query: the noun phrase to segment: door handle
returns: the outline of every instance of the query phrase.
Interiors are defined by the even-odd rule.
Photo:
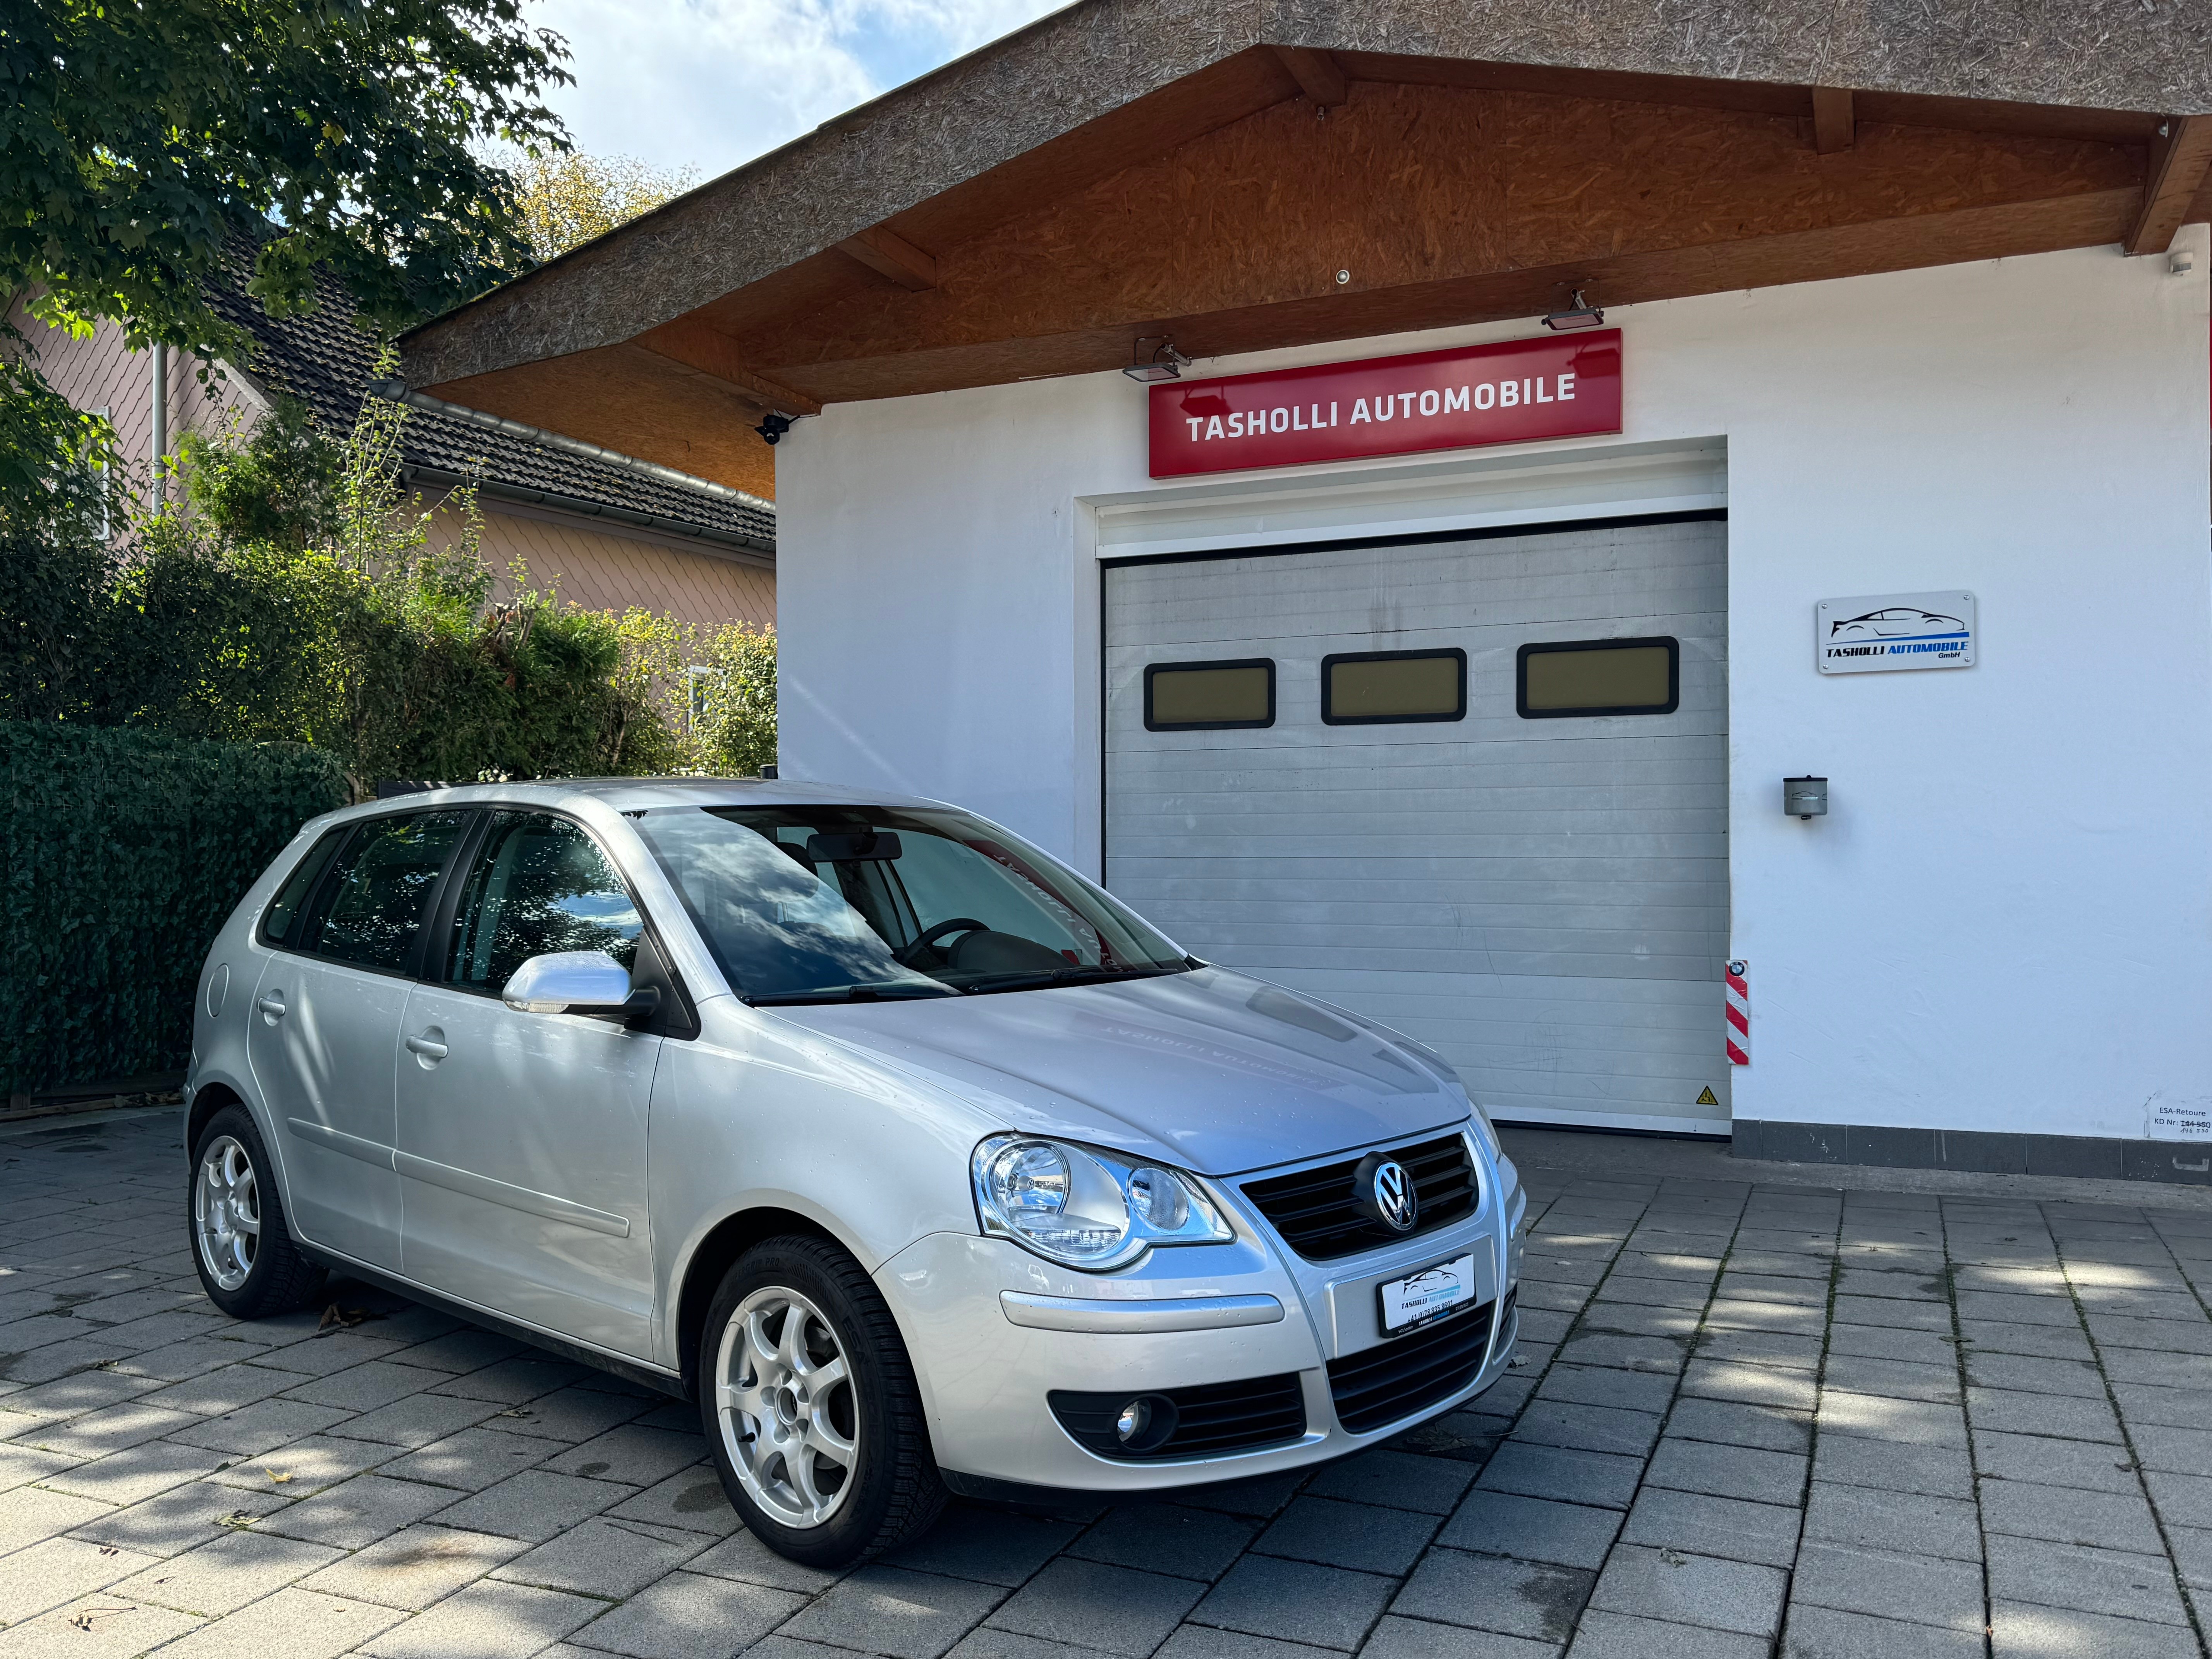
[[[406,1036],[404,1041],[406,1048],[414,1054],[433,1060],[441,1060],[446,1057],[449,1052],[447,1045],[428,1034]]]
[[[273,991],[261,995],[257,999],[256,1007],[272,1022],[283,1016],[288,1010],[281,992]]]

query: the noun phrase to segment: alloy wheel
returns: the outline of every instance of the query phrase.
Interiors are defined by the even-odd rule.
[[[858,1403],[849,1365],[837,1334],[813,1303],[790,1288],[767,1286],[753,1291],[734,1310],[721,1336],[714,1376],[717,1415],[729,1461],[748,1496],[772,1519],[794,1530],[817,1528],[834,1517],[852,1490],[858,1449]]]
[[[235,1291],[244,1285],[255,1263],[261,1234],[261,1216],[257,1174],[245,1146],[234,1137],[221,1134],[204,1147],[193,1200],[194,1231],[204,1266],[223,1291]]]

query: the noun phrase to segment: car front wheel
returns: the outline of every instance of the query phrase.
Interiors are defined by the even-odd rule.
[[[769,1240],[747,1251],[727,1273],[708,1312],[697,1358],[702,1422],[725,1491],[748,1528],[778,1553],[811,1566],[839,1567],[890,1549],[931,1524],[945,1503],[908,1358],[888,1307],[859,1263],[826,1239],[796,1235]]]
[[[223,1313],[252,1320],[291,1310],[307,1300],[325,1275],[302,1255],[290,1237],[264,1146],[248,1112],[234,1103],[216,1112],[203,1127],[193,1151],[188,1211],[195,1265],[206,1294]]]

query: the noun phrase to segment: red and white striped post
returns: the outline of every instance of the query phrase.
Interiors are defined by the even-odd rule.
[[[1742,1066],[1749,1063],[1749,1032],[1747,963],[1744,959],[1730,959],[1725,965],[1726,1004],[1726,1054],[1730,1064]]]

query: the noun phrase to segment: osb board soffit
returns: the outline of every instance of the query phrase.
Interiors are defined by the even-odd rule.
[[[1121,367],[1134,334],[1170,331],[1183,351],[1200,356],[1439,324],[1544,313],[1585,280],[1601,303],[1646,299],[2118,239],[2142,182],[2140,149],[2065,139],[1867,125],[1850,155],[1820,155],[1795,119],[1758,114],[1406,85],[1364,84],[1323,122],[1301,102],[1284,102],[1014,218],[936,257],[937,286],[927,294],[880,288],[793,314],[748,317],[747,295],[732,295],[708,308],[740,357],[818,402],[922,392],[1026,374]],[[2013,224],[1997,245],[1959,234],[1972,214],[1992,209]],[[1771,252],[1824,234],[1819,258],[1793,264]]]
[[[405,377],[422,387],[619,341],[838,246],[936,198],[1245,52],[1266,58],[1285,97],[1299,85],[1264,45],[1336,53],[1361,52],[2104,109],[2187,113],[2212,111],[2212,9],[2170,3],[2090,9],[2067,0],[2007,0],[1913,8],[1835,7],[1832,0],[1713,0],[1691,6],[1656,0],[1550,0],[1468,8],[1458,0],[1364,0],[1357,7],[1310,0],[1085,0],[854,112],[408,337]]]

